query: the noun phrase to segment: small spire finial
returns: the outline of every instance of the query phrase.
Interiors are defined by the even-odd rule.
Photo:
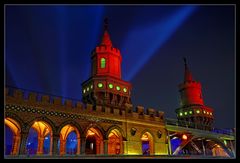
[[[108,19],[109,18],[105,17],[104,22],[104,30],[108,30]]]
[[[184,79],[185,83],[187,81],[192,81],[193,79],[192,80],[192,75],[189,69],[188,68],[186,60],[186,57],[183,57],[184,62],[185,66],[185,72]]]
[[[184,56],[183,58],[185,66],[187,65],[186,60],[186,58]]]

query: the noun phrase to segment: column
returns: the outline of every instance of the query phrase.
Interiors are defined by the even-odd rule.
[[[100,146],[100,142],[99,138],[97,138],[96,143],[96,154],[100,154],[101,153]]]
[[[86,137],[81,137],[80,142],[81,140],[80,146],[81,144],[80,153],[83,154],[87,154],[85,153],[86,143]]]
[[[26,132],[22,132],[21,134],[21,138],[20,151],[20,155],[26,155],[27,154],[26,147],[26,140],[27,142],[28,133]]]
[[[124,140],[123,143],[124,150],[123,151],[124,153],[122,154],[127,155],[128,153],[128,151],[127,140]]]
[[[76,154],[80,154],[80,144],[81,146],[80,140],[81,142],[80,138],[81,137],[77,138],[77,150]]]
[[[66,140],[60,140],[60,155],[65,155],[66,153]]]
[[[40,137],[39,135],[38,140],[38,144],[37,155],[42,155],[43,153],[44,137]]]
[[[120,154],[124,154],[124,143],[122,139],[120,141]]]
[[[52,154],[54,155],[58,155],[58,145],[59,135],[53,135],[52,146]],[[50,149],[50,151],[51,151],[51,150]]]
[[[104,140],[104,154],[107,155],[108,155],[108,140]]]
[[[11,154],[13,155],[17,155],[19,150],[20,139],[20,135],[15,135],[13,138],[13,145]]]

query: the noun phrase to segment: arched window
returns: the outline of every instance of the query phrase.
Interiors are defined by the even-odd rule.
[[[101,68],[105,68],[106,64],[106,59],[105,58],[101,58]]]

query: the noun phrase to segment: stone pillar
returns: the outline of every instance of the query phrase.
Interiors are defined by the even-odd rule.
[[[66,153],[66,140],[60,140],[60,155],[65,155]]]
[[[20,135],[15,135],[13,138],[13,145],[11,154],[13,155],[17,155],[19,150],[20,140]]]
[[[54,155],[58,155],[58,145],[59,135],[53,135],[52,142],[52,154]],[[50,149],[50,151],[51,151],[51,150]]]
[[[52,152],[53,146],[53,139],[51,134],[50,139],[50,146],[49,153],[47,154],[52,155],[53,151]]]
[[[127,141],[125,141],[127,140],[123,141],[123,145],[124,149],[123,151],[124,153],[122,154],[127,155],[128,154],[128,150]]]
[[[40,137],[39,135],[38,140],[38,142],[37,155],[42,155],[43,153],[44,137]]]
[[[86,142],[86,137],[81,137],[80,142],[81,140],[80,146],[81,144],[80,152],[81,154],[85,154]]]
[[[81,144],[80,140],[81,142],[80,138],[81,137],[77,138],[77,150],[76,154],[80,154],[80,149]]]
[[[104,154],[104,143],[102,139],[100,139],[100,145],[99,143],[100,147],[100,153],[98,154]]]
[[[107,155],[108,153],[108,140],[104,140],[104,154]]]
[[[100,144],[101,143],[99,139],[97,139],[96,142],[96,154],[100,154],[101,153]]]
[[[26,140],[27,142],[28,133],[26,132],[22,132],[21,134],[21,138],[20,151],[20,155],[26,155],[27,154],[26,147]]]
[[[121,139],[120,142],[120,154],[124,154],[124,143]]]

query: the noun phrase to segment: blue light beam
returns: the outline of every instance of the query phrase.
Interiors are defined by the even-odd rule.
[[[194,6],[184,6],[186,7],[181,7],[178,11],[159,23],[151,26],[143,27],[138,28],[131,31],[126,39],[126,41],[122,49],[122,54],[126,54],[124,55],[128,57],[125,60],[125,66],[123,66],[123,69],[126,74],[123,74],[123,76],[126,80],[130,80],[134,78],[134,77],[153,55],[156,51],[157,50],[163,46],[163,44],[167,42],[170,38],[184,22],[196,9],[196,7]],[[135,56],[138,56],[137,59],[134,59]],[[136,61],[133,64],[132,61]]]

